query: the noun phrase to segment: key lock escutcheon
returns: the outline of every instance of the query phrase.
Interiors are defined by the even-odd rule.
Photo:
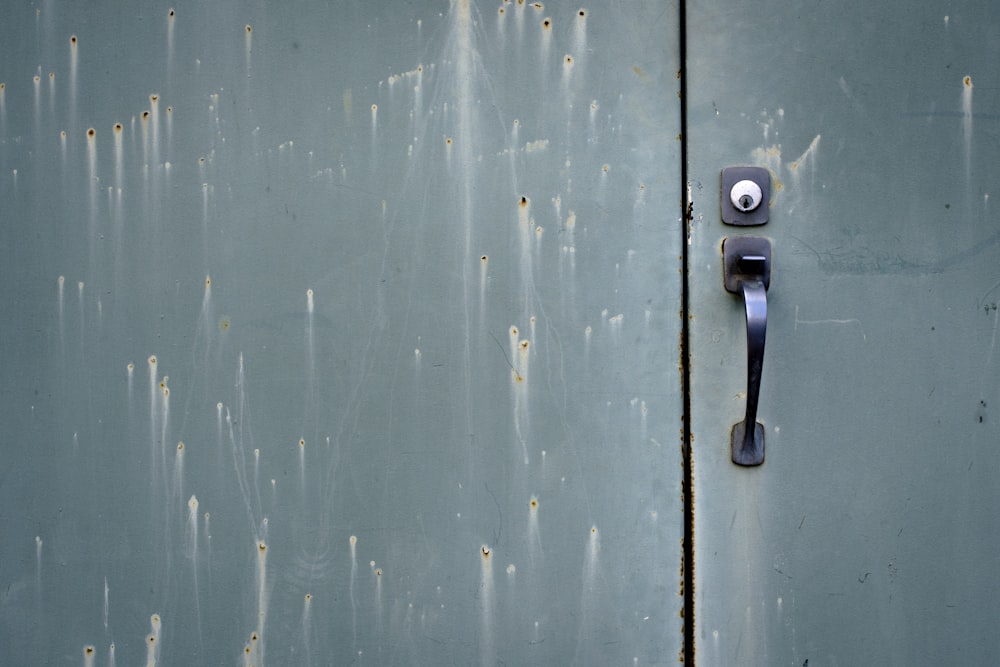
[[[735,464],[746,466],[756,466],[764,463],[764,427],[757,420],[766,333],[767,311],[767,290],[770,284],[771,264],[771,243],[767,238],[752,236],[731,236],[723,241],[724,284],[727,291],[742,296],[745,305],[747,340],[747,371],[746,410],[744,419],[733,426],[731,434],[732,459]],[[759,225],[767,223],[770,176],[766,169],[755,167],[731,167],[723,170],[721,205],[723,223],[740,226]]]

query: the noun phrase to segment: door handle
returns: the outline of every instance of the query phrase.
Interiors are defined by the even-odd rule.
[[[747,341],[747,374],[746,411],[744,420],[733,426],[731,445],[733,463],[744,466],[757,466],[764,462],[764,428],[756,419],[759,401],[762,367],[765,347],[767,308],[766,291],[770,284],[771,250],[770,241],[764,238],[742,236],[725,239],[723,244],[725,289],[730,292],[743,295],[746,315]]]

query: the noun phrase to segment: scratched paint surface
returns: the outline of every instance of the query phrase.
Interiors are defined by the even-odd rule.
[[[805,14],[788,2],[767,2],[746,13],[723,2],[689,3],[689,118],[691,194],[692,389],[695,489],[695,633],[699,665],[987,664],[995,661],[1000,645],[993,625],[1000,612],[995,570],[1000,522],[995,448],[1000,427],[996,306],[1000,280],[1000,214],[994,202],[999,175],[998,16],[991,2],[962,2],[946,7],[907,3],[815,5]],[[759,419],[765,426],[766,462],[759,469],[739,469],[729,461],[729,430],[743,418],[746,379],[745,332],[741,299],[723,290],[719,245],[723,236],[766,235],[773,243],[773,264]],[[769,167],[775,187],[767,226],[753,229],[724,228],[719,218],[719,169],[735,163]],[[731,48],[738,25],[740,49]]]
[[[0,278],[3,473],[0,477],[0,662],[7,664],[643,664],[675,662],[682,642],[680,398],[677,364],[680,253],[676,9],[652,2],[621,6],[442,1],[414,3],[295,3],[272,8],[225,2],[38,3],[9,8],[0,28]]]

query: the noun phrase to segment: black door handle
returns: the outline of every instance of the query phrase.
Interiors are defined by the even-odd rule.
[[[764,462],[764,428],[756,419],[759,402],[761,377],[766,335],[767,305],[766,293],[770,280],[771,246],[767,239],[756,237],[734,237],[725,240],[723,246],[725,288],[732,293],[742,293],[745,305],[747,336],[747,376],[746,411],[744,420],[733,426],[731,446],[733,463],[745,466],[757,466]]]

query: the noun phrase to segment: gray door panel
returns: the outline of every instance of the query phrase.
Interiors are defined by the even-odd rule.
[[[989,664],[995,655],[997,508],[1000,497],[995,461],[998,395],[996,341],[999,244],[994,188],[997,182],[997,18],[989,2],[951,5],[759,3],[751,9],[722,2],[696,2],[688,7],[689,53],[689,169],[694,206],[691,227],[691,385],[695,514],[696,643],[699,665]],[[740,468],[730,463],[730,428],[743,418],[747,363],[742,299],[723,290],[720,240],[740,234],[770,237],[774,251],[759,421],[766,430],[766,461],[760,468]],[[719,170],[734,163],[769,167],[774,191],[767,226],[738,229],[720,224]]]
[[[0,235],[3,309],[0,647],[4,664],[566,664],[643,664],[676,661],[681,648],[682,456],[678,445],[682,403],[676,357],[680,331],[680,161],[676,8],[651,2],[621,7],[443,2],[419,3],[174,3],[42,4],[9,8],[0,28],[0,187],[5,213]]]

